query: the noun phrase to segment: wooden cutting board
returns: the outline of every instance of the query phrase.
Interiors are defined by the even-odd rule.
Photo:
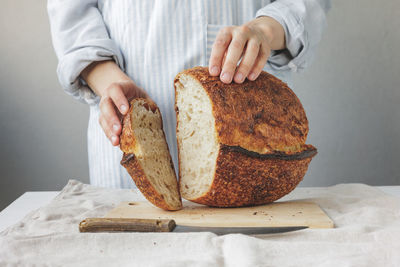
[[[252,227],[269,226],[307,226],[310,228],[334,228],[334,223],[317,204],[311,202],[299,201],[276,202],[270,204],[250,207],[230,208],[214,208],[190,202],[185,200],[183,203],[184,209],[177,211],[166,211],[156,207],[148,202],[139,201],[137,202],[123,202],[106,214],[106,218],[124,218],[173,219],[178,225],[201,226]]]

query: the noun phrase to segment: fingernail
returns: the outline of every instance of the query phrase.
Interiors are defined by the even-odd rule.
[[[251,73],[249,76],[250,81],[251,80],[255,80],[256,78],[256,74],[255,73]]]
[[[237,77],[235,77],[238,82],[243,82],[244,78],[244,75],[240,72],[238,72],[235,76]]]
[[[112,143],[116,142],[117,138],[116,136],[112,136],[111,139]]]
[[[219,71],[219,68],[217,66],[213,66],[211,69],[211,75],[218,75]]]
[[[113,129],[115,132],[118,131],[119,126],[116,124],[114,124],[113,127]]]
[[[125,113],[127,110],[127,106],[125,105],[121,105],[120,108],[121,112]]]
[[[232,76],[231,74],[227,72],[223,72],[221,76],[221,80],[224,82],[229,83],[231,82]]]

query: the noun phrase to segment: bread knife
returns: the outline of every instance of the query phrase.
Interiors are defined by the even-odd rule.
[[[198,226],[177,225],[173,219],[148,219],[126,218],[88,218],[80,222],[79,227],[80,232],[171,232],[175,233],[184,232],[211,232],[220,235],[239,233],[248,235],[281,233],[305,229],[309,226],[294,226],[272,227],[230,227]]]

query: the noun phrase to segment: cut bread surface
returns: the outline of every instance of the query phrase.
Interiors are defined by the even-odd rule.
[[[212,183],[215,170],[215,164],[219,149],[215,128],[215,120],[213,116],[211,103],[210,99],[200,83],[195,79],[188,75],[182,75],[180,79],[175,84],[177,90],[176,99],[179,110],[177,117],[178,124],[177,127],[177,140],[179,149],[180,167],[180,191],[183,198],[187,199],[191,199],[199,197],[209,190]]]
[[[150,104],[144,99],[135,99],[131,101],[131,108],[127,118],[124,119],[123,133],[121,136],[121,149],[126,153],[135,155],[127,160],[136,160],[138,164],[134,165],[121,162],[126,168],[139,188],[147,199],[157,206],[164,209],[173,210],[181,209],[182,205],[175,173],[168,147],[163,130],[162,120],[160,111],[157,107]],[[142,172],[139,170],[132,170],[132,168],[140,168]]]

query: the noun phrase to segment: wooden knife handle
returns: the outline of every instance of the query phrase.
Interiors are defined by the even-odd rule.
[[[79,227],[80,232],[169,232],[173,231],[176,225],[175,221],[171,219],[146,219],[124,218],[88,218],[80,222]]]

